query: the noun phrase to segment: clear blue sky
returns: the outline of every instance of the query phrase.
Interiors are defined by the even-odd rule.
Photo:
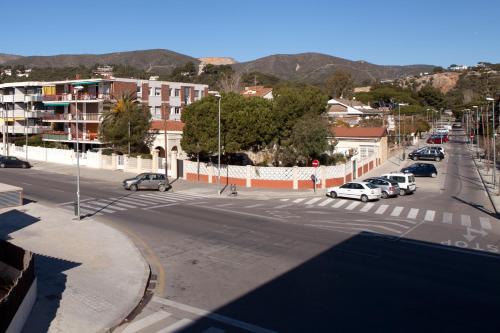
[[[373,63],[398,65],[423,63],[447,66],[452,63],[472,65],[479,61],[500,62],[500,1],[496,0],[300,0],[214,0],[210,1],[154,0],[83,0],[77,1],[45,0],[26,0],[22,1],[1,1],[1,33],[0,53],[27,55],[49,55],[67,53],[102,53],[141,49],[162,48],[197,57],[208,56],[230,56],[239,61],[245,61],[272,54],[283,53],[319,52],[354,60],[365,60]]]

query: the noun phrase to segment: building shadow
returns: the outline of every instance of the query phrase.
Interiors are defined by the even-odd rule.
[[[500,325],[500,260],[498,243],[480,251],[457,248],[403,238],[390,239],[378,234],[363,232],[334,246],[296,267],[207,315],[185,328],[181,332],[202,332],[208,325],[230,330],[231,325],[223,325],[221,318],[231,318],[269,330],[251,330],[255,332],[454,332],[498,332]]]
[[[39,221],[39,219],[23,212],[17,209],[13,209],[0,214],[0,238],[6,240],[10,238],[9,234],[29,226]]]

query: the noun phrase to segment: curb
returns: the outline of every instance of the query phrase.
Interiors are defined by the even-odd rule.
[[[471,154],[475,169],[479,176],[483,185],[483,187],[491,203],[497,217],[499,216],[499,213],[496,206],[495,205],[490,192],[487,187],[482,175],[481,174],[479,171],[478,166],[476,162],[476,159]]]

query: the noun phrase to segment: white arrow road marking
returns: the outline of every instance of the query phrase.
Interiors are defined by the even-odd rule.
[[[362,212],[368,212],[374,205],[374,203],[368,203],[364,205],[360,210]]]
[[[169,317],[171,314],[165,311],[159,310],[161,311],[156,312],[141,319],[133,322],[125,328],[122,332],[123,333],[135,333],[153,324]]]
[[[479,218],[481,226],[483,229],[492,230],[492,227],[490,222],[488,218],[481,217]]]
[[[452,224],[452,213],[446,212],[443,213],[443,218],[442,222],[446,224]]]
[[[414,219],[416,219],[417,215],[418,215],[419,209],[415,208],[411,208],[407,216],[407,218]]]
[[[347,202],[347,200],[343,200],[343,199],[337,202],[333,205],[332,204],[332,208],[338,208],[340,207]]]
[[[299,198],[293,201],[295,203],[299,203],[305,200],[307,198]]]
[[[375,214],[379,214],[378,215],[382,214],[386,211],[389,206],[387,205],[381,205],[375,212]]]
[[[461,215],[461,222],[462,226],[469,227],[471,226],[471,219],[469,215]]]
[[[435,211],[433,210],[427,210],[426,215],[425,213],[424,221],[427,221],[432,222],[434,219],[435,215]]]
[[[352,210],[360,204],[360,202],[354,201],[356,202],[352,202],[349,206],[345,207],[346,210]]]
[[[398,217],[401,213],[403,211],[404,207],[398,206],[396,207],[395,207],[390,215],[394,217]]]

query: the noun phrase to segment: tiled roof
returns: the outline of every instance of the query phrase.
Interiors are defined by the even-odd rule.
[[[273,91],[273,89],[271,88],[267,88],[263,86],[252,86],[248,87],[244,87],[246,88],[240,92],[241,95],[248,96],[254,96],[263,97],[269,93]]]
[[[353,127],[349,128],[343,127],[330,127],[330,132],[332,132],[335,137],[356,138],[379,138],[387,135],[386,127]]]
[[[166,123],[167,131],[183,131],[183,129],[185,125],[182,121],[177,121],[167,120]],[[162,120],[151,121],[151,129],[158,130],[164,130],[165,126],[164,125],[164,121]]]

